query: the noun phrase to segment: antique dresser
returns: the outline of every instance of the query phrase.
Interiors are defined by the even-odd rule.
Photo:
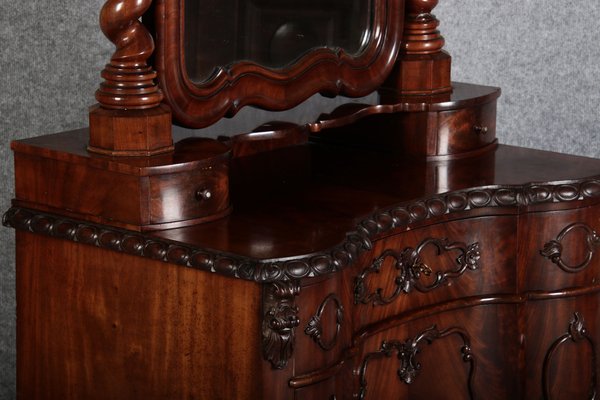
[[[600,364],[600,160],[500,145],[496,139],[496,105],[500,89],[451,81],[451,61],[432,11],[438,0],[275,1],[109,0],[100,13],[101,29],[116,46],[90,112],[90,128],[13,142],[16,191],[12,207],[4,214],[3,223],[17,231],[18,397],[29,399],[596,399]],[[172,121],[194,129],[207,126],[249,104],[276,111],[291,108],[316,93],[359,97],[377,90],[375,104],[349,103],[304,125],[273,121],[245,134],[217,139],[171,133]]]

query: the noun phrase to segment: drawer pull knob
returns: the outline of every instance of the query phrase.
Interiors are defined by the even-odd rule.
[[[373,261],[372,265],[366,268],[355,278],[354,291],[355,304],[364,304],[383,305],[391,303],[402,293],[408,294],[413,288],[420,292],[428,292],[448,283],[452,279],[460,277],[467,269],[474,270],[479,268],[480,251],[478,242],[468,245],[461,242],[451,242],[447,239],[428,238],[421,242],[416,248],[408,247],[400,252],[392,250],[386,250],[377,258]],[[384,263],[387,258],[392,258],[398,273],[394,281],[395,288],[392,294],[386,298],[383,288],[379,288],[373,293],[367,293],[367,280],[369,275],[373,273],[379,273]],[[434,271],[431,267],[424,263],[421,257],[421,253],[427,246],[433,246],[436,250],[438,256],[445,252],[457,252],[458,256],[455,260],[456,265],[452,268],[444,271]],[[421,276],[433,276],[432,282],[426,283],[421,280]]]
[[[562,230],[554,241],[552,240],[546,243],[540,253],[544,257],[548,259],[555,264],[565,272],[573,273],[578,272],[588,267],[591,262],[597,248],[600,247],[600,236],[589,226],[583,223],[573,223]],[[563,246],[562,241],[567,235],[576,230],[582,230],[585,234],[585,242],[586,252],[584,260],[580,263],[573,266],[569,265],[562,259],[563,251]]]
[[[199,201],[204,201],[209,200],[212,196],[212,192],[208,189],[198,189],[195,194],[196,200]]]
[[[483,135],[487,134],[488,130],[489,130],[487,126],[474,126],[474,130],[476,134]]]

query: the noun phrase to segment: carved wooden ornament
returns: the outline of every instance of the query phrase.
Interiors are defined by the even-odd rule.
[[[469,399],[474,399],[473,395],[472,384],[475,365],[475,360],[473,356],[469,337],[466,332],[459,328],[450,328],[441,331],[434,325],[420,333],[413,338],[405,341],[391,340],[384,341],[378,351],[369,353],[364,357],[359,370],[359,377],[360,387],[358,398],[362,400],[366,398],[368,386],[366,376],[367,370],[369,363],[376,359],[384,357],[390,358],[395,354],[400,362],[400,366],[397,372],[398,377],[406,384],[411,384],[417,376],[421,366],[416,357],[422,350],[421,346],[422,341],[430,345],[433,341],[453,335],[459,335],[463,341],[463,345],[460,349],[460,353],[464,362],[469,363],[468,384]]]
[[[274,369],[282,369],[286,367],[293,353],[295,338],[295,328],[299,326],[298,309],[295,305],[294,298],[300,293],[300,287],[298,282],[292,281],[290,282],[276,282],[265,286],[263,297],[263,309],[264,311],[262,333],[262,347],[264,360],[270,361]]]
[[[401,251],[387,250],[374,260],[372,265],[364,270],[355,280],[354,288],[355,304],[361,303],[365,304],[382,305],[391,303],[402,293],[410,293],[413,288],[421,292],[427,292],[437,288],[448,282],[448,280],[460,277],[467,269],[474,270],[479,268],[480,251],[478,242],[468,245],[460,242],[451,243],[446,239],[429,238],[421,242],[416,248],[408,247]],[[373,293],[368,294],[366,280],[370,274],[379,272],[384,262],[388,257],[395,260],[394,266],[398,271],[398,275],[394,281],[395,287],[393,294],[386,298],[383,294],[383,288],[379,288]],[[431,267],[425,264],[420,255],[426,246],[434,246],[438,253],[455,251],[460,253],[456,259],[456,268],[445,271],[434,272]],[[431,284],[424,284],[420,279],[423,275],[427,276],[434,274],[435,278]]]

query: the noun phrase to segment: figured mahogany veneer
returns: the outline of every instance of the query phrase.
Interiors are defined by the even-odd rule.
[[[42,173],[30,159],[72,163],[74,172],[93,167],[128,175],[132,170],[177,172],[193,160],[194,141],[177,142],[176,159],[128,160],[84,155],[85,130],[16,142],[17,198],[3,223],[18,229],[19,302],[19,390],[23,398],[110,398],[196,396],[215,398],[385,398],[392,392],[418,398],[454,397],[499,399],[540,397],[555,398],[566,384],[575,397],[599,388],[593,367],[600,335],[595,307],[598,297],[596,237],[600,196],[600,161],[501,145],[478,156],[438,161],[415,161],[388,154],[320,144],[299,144],[232,160],[232,214],[206,224],[143,232],[103,225],[48,204],[48,199],[70,200],[60,194],[73,183],[61,180],[37,190],[39,182],[27,189],[22,179]],[[592,251],[590,263],[576,272],[564,271],[545,249],[560,243],[560,259],[569,265],[580,265]],[[585,224],[590,230],[580,228],[560,236],[572,224]],[[237,383],[223,390],[224,380],[234,376]],[[582,371],[567,377],[559,372],[566,369]],[[57,313],[68,313],[66,325]],[[209,352],[202,344],[216,342]],[[227,371],[215,377],[208,371]]]
[[[190,138],[177,143],[174,153],[150,158],[110,158],[87,153],[85,145],[87,129],[65,135],[61,134],[13,143],[12,147],[15,154],[15,167],[24,173],[16,179],[16,204],[54,211],[64,209],[67,215],[85,220],[136,230],[162,229],[207,221],[222,217],[230,212],[229,189],[229,164],[230,152],[227,146],[215,140],[198,138]],[[60,150],[64,144],[71,149],[66,152]]]
[[[371,38],[357,57],[325,48],[311,51],[286,68],[275,70],[244,61],[222,68],[205,83],[192,84],[186,75],[182,39],[183,0],[107,0],[100,17],[104,34],[118,47],[105,71],[90,118],[90,128],[13,142],[16,182],[14,205],[4,214],[3,224],[17,229],[17,390],[19,399],[390,399],[519,399],[596,398],[600,390],[600,278],[600,160],[498,145],[495,136],[497,88],[450,83],[450,61],[433,12],[435,0],[374,0]],[[171,115],[156,82],[157,78],[177,120],[190,126],[205,126],[247,104],[284,110],[318,92],[356,96],[378,89],[378,104],[349,104],[308,124],[269,123],[252,133],[218,140],[184,137],[171,142]],[[157,35],[156,73],[149,64],[155,45],[151,32]]]
[[[496,143],[496,103],[501,92],[499,88],[453,82],[451,94],[441,94],[433,96],[405,96],[399,90],[380,89],[378,102],[374,105],[351,104],[340,107],[330,114],[323,115],[314,123],[308,124],[313,140],[344,145],[365,146],[385,152],[391,152],[403,157],[435,159],[465,157],[488,150]],[[369,130],[374,123],[384,129]],[[368,136],[363,133],[369,131]]]

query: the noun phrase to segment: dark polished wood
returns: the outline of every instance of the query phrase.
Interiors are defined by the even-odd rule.
[[[221,68],[211,80],[193,85],[184,73],[181,0],[108,0],[102,12],[101,27],[118,49],[107,67],[87,129],[15,141],[15,198],[2,223],[16,230],[17,270],[18,398],[23,399],[389,399],[521,399],[596,398],[599,391],[600,349],[600,160],[500,145],[496,142],[496,88],[450,82],[450,62],[432,12],[438,0],[406,0],[374,0],[373,32],[363,52],[356,56],[325,49],[312,50],[289,67],[276,71],[247,61]],[[248,104],[274,109],[286,109],[315,93],[359,95],[378,88],[379,98],[375,104],[347,104],[306,124],[273,122],[232,138],[176,137],[171,149],[170,114],[153,79],[157,77],[148,62],[153,50],[152,31],[158,39],[156,66],[159,80],[179,122],[201,127]]]
[[[110,62],[102,72],[104,80],[95,94],[99,104],[90,108],[89,116],[90,130],[88,151],[113,156],[148,156],[171,151],[173,147],[171,132],[171,113],[169,108],[161,103],[163,96],[154,80],[158,75],[147,62],[154,52],[154,41],[150,33],[138,19],[151,7],[152,0],[133,1],[129,0],[107,0],[100,13],[100,25],[105,35],[117,47]]]
[[[464,157],[480,153],[493,146],[496,141],[496,102],[501,93],[499,88],[453,82],[453,93],[433,96],[404,96],[398,90],[380,89],[378,103],[373,105],[365,105],[355,104],[343,106],[328,115],[323,115],[314,123],[308,125],[311,131],[313,140],[339,144],[366,147],[385,152],[392,152],[403,157],[436,159]],[[370,129],[373,126],[381,126],[376,130]]]
[[[147,399],[206,398],[227,400],[237,398],[269,398],[268,394],[263,395],[263,383],[256,377],[262,365],[259,342],[256,335],[241,333],[261,331],[257,312],[261,302],[261,289],[258,284],[234,279],[222,280],[222,275],[199,274],[195,271],[110,251],[57,239],[48,239],[38,235],[19,232],[17,250],[20,266],[17,273],[17,292],[28,300],[18,302],[18,397],[24,399]],[[212,315],[223,315],[222,324],[213,324]],[[220,338],[217,342],[202,339],[210,336]],[[232,380],[225,386],[221,380]]]
[[[405,27],[400,52],[394,69],[386,82],[385,86],[394,88],[404,95],[433,95],[451,92],[451,57],[446,51],[442,50],[445,42],[437,28],[441,22],[432,14],[432,10],[437,6],[439,0],[406,0]]]
[[[163,229],[209,221],[222,217],[230,212],[229,182],[229,167],[230,151],[227,146],[215,140],[203,138],[188,138],[177,143],[174,152],[152,157],[124,157],[112,158],[86,152],[86,129],[66,134],[59,134],[23,142],[14,142],[15,167],[24,173],[16,179],[16,204],[31,205],[36,208],[42,207],[51,212],[62,210],[69,216],[85,220],[136,230]],[[67,152],[58,150],[66,143],[72,149]],[[45,147],[52,142],[56,147]]]
[[[234,159],[231,172],[233,213],[210,223],[143,233],[97,224],[44,205],[44,197],[27,198],[26,188],[41,171],[22,161],[26,158],[55,159],[125,173],[160,170],[167,174],[192,169],[194,141],[180,140],[173,155],[141,159],[112,159],[85,153],[85,130],[15,142],[18,197],[3,223],[18,229],[19,295],[22,299],[18,320],[20,348],[32,350],[19,358],[20,386],[25,399],[49,393],[58,398],[94,397],[101,386],[114,398],[181,396],[193,393],[214,398],[255,398],[257,392],[266,398],[385,398],[390,391],[414,398],[531,398],[529,394],[551,392],[546,398],[558,397],[564,385],[595,386],[592,355],[600,339],[588,301],[571,299],[597,299],[600,287],[595,280],[599,263],[596,244],[600,198],[600,161],[502,145],[475,157],[441,161],[400,160],[393,154],[320,144],[298,144]],[[224,390],[221,378],[204,379],[208,370],[225,370],[224,380],[236,375],[236,385]],[[59,194],[68,181],[44,187],[47,198],[68,199]],[[585,321],[586,335],[568,329],[576,312]],[[585,371],[567,378],[559,373],[564,362]],[[535,322],[554,310],[565,316],[550,322]],[[54,310],[68,313],[67,329]],[[578,271],[566,271],[557,264],[559,260]],[[405,351],[411,342],[419,352],[411,355]],[[191,343],[213,343],[212,351]],[[572,224],[583,224],[587,227],[564,231]],[[56,335],[61,332],[61,341],[45,339]],[[135,354],[135,368],[126,363]],[[211,301],[199,301],[197,296],[209,296]],[[83,382],[68,392],[72,382]],[[560,388],[547,382],[562,381]],[[187,377],[172,384],[170,379]]]

